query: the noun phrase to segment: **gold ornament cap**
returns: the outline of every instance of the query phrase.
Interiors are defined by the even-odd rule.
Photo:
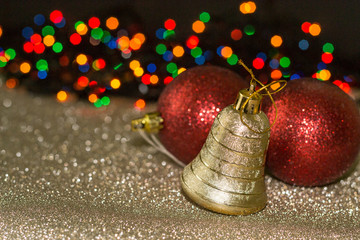
[[[248,114],[256,114],[260,112],[260,107],[262,98],[262,94],[254,93],[255,88],[255,84],[251,84],[249,89],[244,89],[240,90],[234,105],[235,110],[241,110],[243,107],[243,111]],[[248,101],[245,106],[243,106],[246,101]]]
[[[160,113],[156,112],[151,113],[145,114],[145,116],[141,118],[135,119],[131,121],[131,126],[133,131],[142,130],[149,133],[156,133],[161,129],[163,128],[163,124],[164,120],[160,115]]]

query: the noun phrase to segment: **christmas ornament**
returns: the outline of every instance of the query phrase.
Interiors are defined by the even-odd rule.
[[[184,192],[195,202],[203,207],[216,212],[232,215],[246,215],[257,212],[264,208],[267,200],[265,188],[264,175],[264,168],[266,152],[268,146],[270,125],[267,117],[264,113],[260,111],[260,107],[262,96],[258,93],[266,87],[265,86],[254,93],[255,85],[255,79],[251,71],[249,71],[252,77],[250,88],[241,90],[235,103],[222,110],[216,118],[205,143],[197,157],[190,164],[186,166],[181,176],[181,182]]]
[[[267,167],[274,176],[288,183],[304,186],[320,186],[333,182],[344,174],[349,168],[356,158],[360,144],[360,119],[359,112],[354,101],[346,94],[334,85],[308,78],[290,81],[286,89],[278,95],[275,102],[278,109],[278,119],[277,123],[271,130],[270,142],[267,157]],[[275,118],[275,110],[269,101],[265,101],[263,109],[271,121]]]
[[[196,157],[205,141],[212,124],[217,114],[225,107],[231,103],[236,96],[239,89],[246,87],[248,83],[235,73],[225,68],[214,66],[200,66],[189,69],[178,76],[165,88],[160,97],[158,103],[158,111],[160,115],[142,118],[133,122],[133,129],[143,129],[147,126],[147,132],[158,132],[159,128],[163,128],[159,131],[159,138],[166,149],[178,159],[184,163],[188,163]],[[162,120],[157,119],[161,115]],[[154,121],[156,126],[153,125]]]

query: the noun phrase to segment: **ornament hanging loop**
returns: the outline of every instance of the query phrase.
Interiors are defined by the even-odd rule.
[[[286,80],[278,80],[265,85],[260,81],[256,78],[251,69],[246,66],[244,62],[240,59],[238,63],[244,67],[247,70],[251,77],[249,90],[250,94],[250,95],[244,102],[241,106],[240,111],[240,119],[243,124],[250,130],[253,132],[260,134],[268,132],[274,125],[276,121],[277,117],[278,114],[276,105],[272,95],[280,91],[286,86],[287,82]],[[275,118],[273,122],[271,123],[270,127],[262,131],[257,131],[251,128],[243,119],[243,114],[245,111],[245,109],[249,102],[254,98],[259,98],[259,94],[261,96],[269,96],[270,99],[274,107],[275,111]],[[273,92],[269,92],[268,88],[273,85],[276,84],[282,84],[280,83],[284,84],[278,88],[274,91]],[[262,87],[255,91],[256,82],[257,83]],[[265,94],[261,94],[265,89],[266,93]],[[234,106],[238,109],[239,106]],[[239,104],[238,101],[237,104]]]

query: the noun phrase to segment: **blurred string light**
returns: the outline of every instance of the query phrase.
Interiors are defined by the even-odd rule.
[[[253,25],[249,24],[244,27],[244,31],[246,35],[251,36],[255,34],[255,27]]]
[[[30,72],[31,68],[31,67],[30,63],[26,62],[23,62],[20,66],[20,71],[24,74],[26,74]]]
[[[232,30],[231,34],[231,38],[235,41],[237,41],[241,39],[242,37],[242,31],[239,29],[236,29]]]
[[[274,47],[279,47],[281,46],[283,42],[282,37],[278,35],[274,35],[271,39],[270,42],[271,40],[271,45]]]
[[[136,106],[134,107],[140,110],[144,109],[146,105],[145,101],[143,99],[139,99],[135,102],[134,106]]]
[[[12,89],[16,87],[17,87],[18,83],[19,83],[17,78],[10,78],[6,80],[5,84],[7,88]]]
[[[351,89],[349,84],[347,82],[343,82],[340,80],[336,80],[332,83],[334,84],[344,91],[346,93],[350,93]]]
[[[321,27],[319,23],[315,23],[305,22],[303,24],[302,22],[301,28],[304,33],[308,33],[313,36],[318,36],[321,32]]]
[[[247,1],[249,2],[244,2],[240,4],[239,9],[241,13],[246,14],[251,14],[255,12],[256,10],[256,4],[252,1]]]
[[[57,95],[57,100],[60,102],[65,102],[68,98],[68,93],[65,91],[62,90],[58,92]]]
[[[11,49],[0,49],[0,67],[8,66],[12,73],[31,74],[41,79],[46,79],[53,66],[53,61],[47,60],[45,54],[53,52],[58,58],[58,65],[62,67],[77,67],[78,73],[73,84],[74,89],[78,91],[85,90],[88,94],[88,100],[97,107],[106,106],[110,103],[110,97],[104,96],[107,90],[115,90],[120,88],[123,82],[134,80],[138,81],[138,89],[141,94],[148,94],[150,85],[168,84],[186,69],[180,65],[184,56],[193,58],[193,64],[201,65],[212,59],[215,53],[230,65],[236,65],[240,58],[229,43],[219,46],[214,49],[205,49],[199,38],[206,28],[211,19],[209,12],[201,12],[198,19],[194,20],[191,26],[193,33],[182,42],[175,38],[177,26],[177,22],[172,18],[166,19],[161,27],[156,30],[155,35],[158,40],[153,50],[162,58],[161,62],[142,58],[134,59],[135,52],[141,49],[147,39],[142,32],[132,33],[120,25],[119,19],[113,16],[103,19],[94,16],[85,21],[77,21],[72,26],[65,43],[56,31],[65,26],[66,21],[61,11],[55,9],[48,17],[38,13],[34,18],[34,28],[28,26],[22,29],[21,33],[24,38],[23,49],[25,53],[35,57],[36,62],[24,61],[12,64],[7,63],[15,58],[16,52]],[[270,35],[268,40],[272,47],[269,51],[257,53],[252,62],[254,69],[261,70],[269,70],[271,78],[264,73],[260,73],[261,81],[267,82],[269,78],[273,80],[282,78],[297,79],[305,75],[300,71],[294,71],[294,65],[289,57],[284,55],[280,48],[283,44],[283,35]],[[313,77],[323,81],[331,80],[331,73],[327,65],[333,61],[334,46],[330,43],[326,43],[322,46],[321,61],[317,63],[317,70]],[[83,44],[89,44],[95,47],[101,45],[105,46],[115,54],[119,53],[123,60],[114,63],[85,52]],[[255,26],[250,23],[233,29],[226,35],[233,41],[238,41],[244,37],[249,37],[255,34]],[[306,34],[316,37],[321,33],[321,26],[317,23],[303,22],[300,29]],[[250,14],[256,12],[256,5],[252,0],[240,4],[239,9],[242,14]],[[105,82],[92,77],[95,72],[107,69],[108,64],[113,74]],[[303,51],[309,50],[309,39],[305,37],[298,42],[299,49]],[[346,89],[346,83],[353,81],[350,77],[344,76],[344,82],[337,80],[336,84]],[[135,104],[135,108],[142,109],[146,106],[145,100],[140,99]],[[15,78],[11,78],[8,85],[16,87],[19,81]],[[67,46],[80,46],[80,48],[73,48],[74,54],[68,55]],[[116,75],[125,70],[124,75]],[[0,25],[0,38],[2,34],[2,29]],[[76,49],[82,49],[82,52],[76,52]],[[277,86],[272,86],[275,90]]]

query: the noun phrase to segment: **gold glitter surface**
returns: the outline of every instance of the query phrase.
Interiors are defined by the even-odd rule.
[[[138,134],[131,132],[130,120],[144,114],[133,109],[133,101],[120,98],[112,98],[112,103],[106,108],[97,109],[84,102],[75,102],[64,104],[57,103],[53,98],[33,96],[19,91],[7,91],[0,88],[0,239],[182,239],[333,239],[360,238],[360,165],[343,180],[325,187],[307,188],[290,186],[269,176],[265,177],[268,199],[267,207],[257,214],[246,216],[229,216],[218,214],[202,209],[188,201],[181,191],[179,175],[182,169],[144,142]],[[144,111],[155,110],[154,104]]]

